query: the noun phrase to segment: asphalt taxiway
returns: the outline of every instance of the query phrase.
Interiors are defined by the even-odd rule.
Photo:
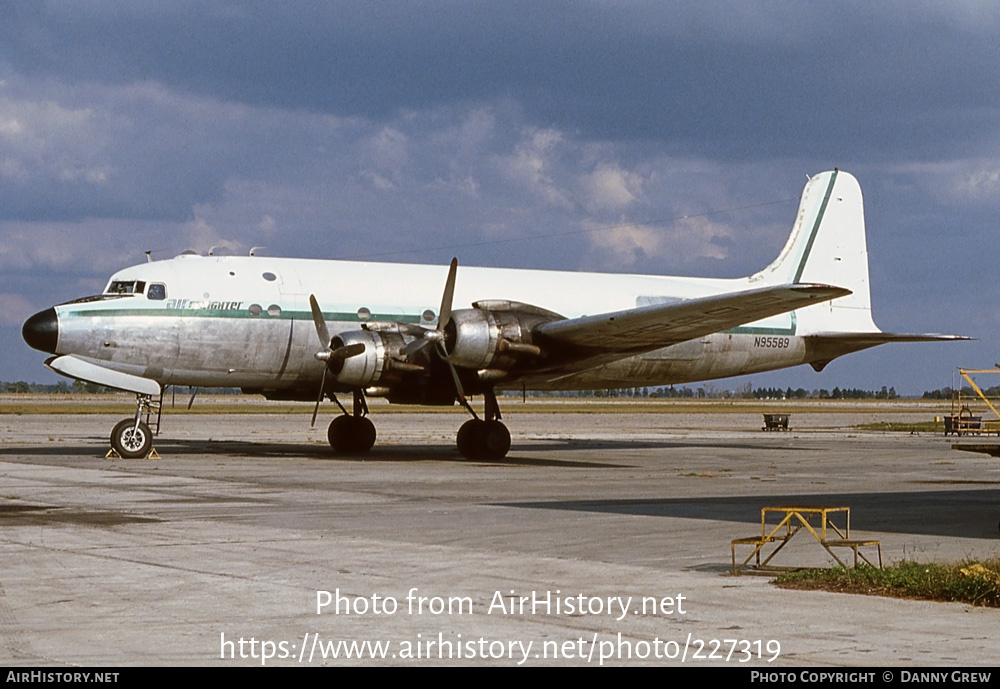
[[[462,461],[452,443],[461,414],[375,414],[380,442],[364,458],[334,458],[325,442],[325,428],[308,429],[308,413],[167,417],[154,460],[105,460],[108,430],[121,415],[0,415],[0,664],[23,666],[126,665],[673,664],[762,666],[993,665],[1000,611],[973,606],[776,589],[764,576],[730,576],[730,540],[759,532],[761,507],[787,503],[850,506],[853,535],[880,540],[886,562],[1000,557],[1000,463],[994,458],[951,450],[952,440],[935,435],[858,431],[852,414],[797,414],[788,433],[761,433],[760,414],[523,414],[512,409],[505,417],[515,440],[508,458],[492,463]],[[817,544],[803,540],[779,556],[778,565],[824,565],[829,560]]]

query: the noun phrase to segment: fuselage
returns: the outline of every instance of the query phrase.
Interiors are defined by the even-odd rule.
[[[114,273],[102,295],[54,306],[55,331],[41,348],[59,355],[72,355],[103,367],[169,385],[236,387],[268,393],[303,391],[304,398],[314,394],[325,365],[314,357],[319,347],[308,300],[311,293],[317,297],[331,334],[359,329],[366,324],[389,322],[435,327],[448,266],[251,257],[182,255],[174,259],[141,264]],[[775,369],[810,362],[805,339],[796,335],[794,312],[727,331],[581,370],[524,374],[502,381],[502,385],[522,385],[534,389],[570,389],[659,385],[704,380]],[[535,305],[571,318],[752,288],[750,279],[722,279],[462,267],[458,272],[454,308],[465,308],[480,300],[501,299]]]

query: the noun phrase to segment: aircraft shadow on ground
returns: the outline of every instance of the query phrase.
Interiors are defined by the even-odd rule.
[[[757,451],[768,450],[786,452],[814,452],[816,448],[805,446],[778,445],[758,443],[746,443],[730,441],[678,440],[630,440],[565,438],[567,439],[548,439],[518,448],[525,451],[563,451],[570,450],[593,451],[609,450],[614,451],[624,450],[675,449],[691,449],[696,448],[734,450],[752,450]]]
[[[496,503],[501,506],[540,509],[548,509],[737,522],[750,526],[747,536],[760,529],[761,508],[786,505],[807,506],[845,506],[851,508],[851,530],[868,534],[881,532],[999,540],[998,521],[1000,517],[1000,488],[955,490],[855,493],[836,493],[757,495],[725,497],[607,500]],[[997,487],[996,481],[969,482]]]
[[[515,451],[498,460],[470,460],[463,458],[452,444],[428,445],[377,445],[367,453],[355,455],[337,455],[325,444],[276,443],[222,440],[159,440],[154,445],[160,461],[169,461],[194,456],[201,456],[273,459],[310,459],[334,462],[404,463],[411,462],[446,462],[467,465],[524,466],[578,468],[630,468],[629,464],[544,458],[521,456]],[[102,459],[110,448],[102,445],[103,439],[93,438],[87,445],[60,443],[6,449],[0,456],[21,457],[91,459]],[[148,460],[113,458],[118,462],[144,462]]]

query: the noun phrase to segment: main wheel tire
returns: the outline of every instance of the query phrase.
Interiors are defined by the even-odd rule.
[[[134,419],[126,418],[115,425],[110,437],[110,442],[113,449],[123,458],[130,459],[146,457],[152,448],[153,438],[152,432],[147,424],[140,421],[137,426]]]
[[[483,429],[480,444],[482,457],[487,460],[498,460],[504,458],[510,449],[511,439],[509,431],[504,424],[499,421],[487,421]]]
[[[358,417],[342,415],[333,419],[328,430],[328,441],[336,454],[362,454],[368,452],[374,444],[376,439],[376,430],[373,423],[366,417]]]
[[[494,461],[505,457],[510,448],[511,440],[509,431],[504,424],[499,421],[485,421],[481,419],[470,419],[461,426],[457,434],[456,443],[459,451],[465,459]]]
[[[353,452],[360,454],[366,453],[372,448],[375,443],[377,434],[374,424],[366,417],[352,417],[353,433]]]
[[[463,457],[470,460],[480,458],[480,451],[482,446],[483,429],[487,423],[480,419],[468,419],[460,428],[457,434],[456,441],[457,448]]]

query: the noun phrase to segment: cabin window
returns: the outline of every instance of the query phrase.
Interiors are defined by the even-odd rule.
[[[276,317],[280,316],[282,311],[280,306],[276,304],[272,304],[268,307],[267,312],[269,316]]]
[[[357,314],[358,319],[364,321],[371,319],[371,311],[366,307],[362,307],[358,309]]]
[[[434,311],[428,309],[423,311],[422,315],[422,319],[426,322],[430,322],[434,320],[435,316]]]
[[[248,308],[249,313],[253,316],[259,316],[263,311],[261,304],[253,303]]]
[[[147,298],[151,300],[162,300],[166,299],[166,288],[164,283],[153,283],[149,285],[146,294]]]
[[[274,273],[270,272],[264,272],[262,275],[263,279],[267,281],[274,281],[278,278],[277,277]]]

